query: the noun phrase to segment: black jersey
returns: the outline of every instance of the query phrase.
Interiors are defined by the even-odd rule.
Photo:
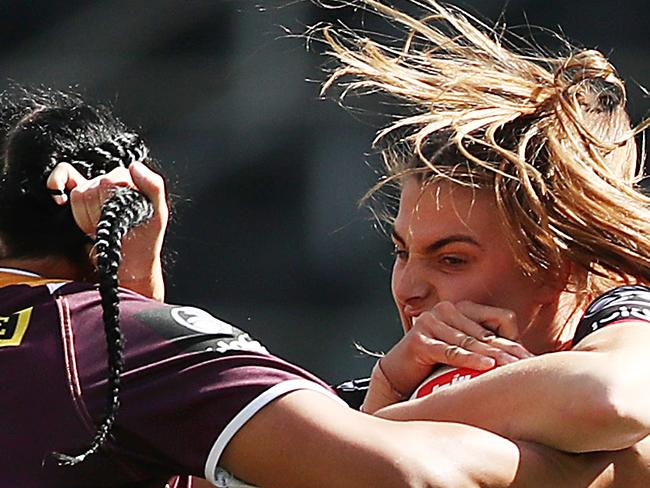
[[[263,346],[245,333],[197,308],[163,304],[126,290],[120,290],[120,321],[125,340],[125,367],[122,376],[121,403],[113,438],[102,452],[73,467],[58,467],[48,456],[54,451],[74,453],[88,445],[105,410],[107,381],[106,345],[98,293],[94,286],[82,283],[49,281],[14,270],[0,270],[0,362],[4,370],[0,380],[3,410],[0,420],[0,486],[25,488],[66,487],[164,487],[173,476],[186,475],[170,480],[170,486],[186,487],[189,474],[204,477],[222,487],[229,476],[218,467],[221,453],[240,427],[265,405],[282,395],[295,389],[311,389],[335,396],[325,384],[307,372],[269,354]]]
[[[580,341],[590,334],[602,328],[616,323],[627,322],[650,322],[650,288],[639,285],[631,285],[616,288],[605,293],[592,302],[579,322],[572,342],[573,346],[577,345]]]

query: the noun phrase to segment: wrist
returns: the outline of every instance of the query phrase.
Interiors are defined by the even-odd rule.
[[[361,409],[363,412],[371,414],[384,407],[404,400],[408,398],[410,394],[399,390],[387,375],[382,366],[381,362],[383,358],[380,358],[375,364],[372,371],[370,385]]]
[[[425,379],[429,376],[434,365],[421,363],[417,359],[419,355],[417,350],[411,342],[401,341],[381,359],[381,370],[377,372],[383,374],[387,381],[395,391],[410,396],[421,383]]]

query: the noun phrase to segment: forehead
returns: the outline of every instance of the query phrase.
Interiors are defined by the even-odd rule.
[[[415,178],[407,178],[402,183],[399,211],[395,223],[395,231],[402,238],[417,238],[440,239],[452,234],[468,235],[475,238],[492,236],[503,233],[493,195],[490,191],[469,188],[447,181],[423,184]]]

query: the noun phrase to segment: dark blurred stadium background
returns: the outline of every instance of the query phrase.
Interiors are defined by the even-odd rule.
[[[370,212],[357,208],[357,202],[374,179],[366,163],[375,122],[371,117],[351,117],[330,100],[319,100],[319,80],[323,80],[318,44],[308,53],[303,39],[287,35],[286,29],[299,34],[316,22],[340,19],[357,26],[361,14],[349,10],[324,11],[306,0],[6,0],[0,3],[0,71],[3,89],[12,81],[25,85],[75,86],[93,100],[108,101],[128,124],[140,129],[171,179],[171,191],[177,196],[175,214],[167,242],[173,258],[168,273],[168,301],[199,305],[253,333],[278,354],[310,369],[332,382],[368,371],[371,361],[355,352],[354,341],[374,350],[385,350],[399,337],[400,327],[389,293],[390,247],[388,240],[373,228]],[[495,21],[503,12],[508,25],[532,24],[560,31],[579,44],[598,48],[608,54],[629,84],[631,113],[636,121],[646,114],[649,104],[638,85],[649,85],[650,51],[647,1],[548,0],[484,0],[474,0],[460,5]]]

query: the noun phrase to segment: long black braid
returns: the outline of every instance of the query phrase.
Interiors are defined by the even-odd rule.
[[[147,221],[153,214],[153,206],[139,193],[127,188],[118,188],[109,200],[104,204],[101,217],[97,227],[95,246],[99,279],[99,288],[103,313],[103,318],[108,348],[109,382],[109,390],[105,415],[90,446],[81,455],[71,456],[60,453],[54,453],[54,457],[62,464],[73,465],[83,461],[86,457],[99,451],[109,437],[120,405],[119,393],[121,384],[120,380],[123,369],[123,357],[124,339],[119,326],[118,270],[121,260],[121,240],[129,229]]]
[[[107,173],[118,166],[126,167],[133,162],[147,160],[148,150],[138,135],[131,132],[106,108],[90,106],[77,95],[49,90],[17,90],[2,94],[1,112],[3,165],[0,183],[0,233],[4,246],[2,258],[60,256],[72,259],[82,259],[89,240],[75,224],[69,207],[59,207],[51,200],[44,183],[56,165],[67,161],[88,179]],[[89,447],[76,456],[53,452],[54,457],[61,465],[73,465],[98,452],[110,437],[120,404],[120,381],[124,365],[123,359],[124,339],[119,326],[118,270],[121,262],[121,241],[129,229],[148,220],[154,212],[150,203],[140,192],[120,187],[104,205],[97,228],[95,246],[99,287],[107,345],[109,378],[106,410]]]

